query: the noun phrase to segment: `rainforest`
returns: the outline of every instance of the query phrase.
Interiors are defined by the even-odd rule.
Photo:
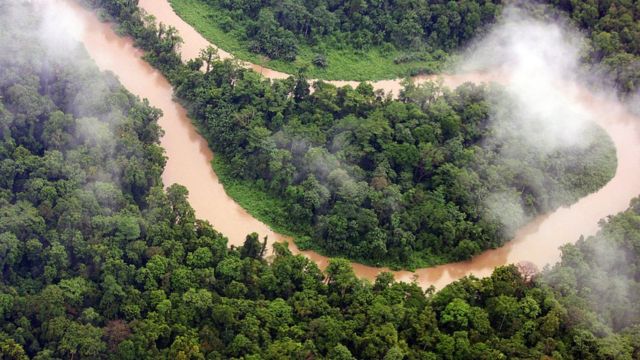
[[[236,35],[244,29],[252,51],[272,57],[260,35],[305,46],[354,51],[376,47],[464,59],[458,69],[477,72],[471,79],[480,79],[493,64],[482,54],[492,43],[508,44],[518,29],[563,51],[550,62],[518,62],[502,47],[490,48],[511,69],[510,75],[489,75],[491,81],[450,81],[451,76],[398,79],[399,92],[371,81],[343,87],[302,66],[285,79],[268,79],[240,61],[220,58],[216,46],[204,47],[197,58],[185,59],[180,49],[187,40],[170,24],[160,23],[136,1],[102,0],[0,1],[0,356],[9,359],[534,359],[635,359],[640,353],[640,261],[640,187],[635,150],[640,141],[634,107],[637,9],[622,1],[538,3],[513,7],[491,2],[398,4],[363,1],[344,3],[195,2],[234,19],[229,31]],[[472,265],[489,252],[509,248],[531,225],[543,229],[549,221],[558,245],[517,261],[500,258],[484,273],[475,273]],[[220,203],[237,202],[242,209],[208,214],[198,200],[216,187],[225,186]],[[172,143],[179,118],[187,120],[190,141],[198,141],[206,160],[178,152],[189,144]],[[330,26],[291,25],[288,10],[305,17],[301,7],[327,11]],[[171,172],[177,157],[185,179],[204,171],[217,177],[198,186],[175,184]],[[455,274],[444,284],[420,278],[422,268],[433,267]],[[481,19],[447,32],[435,26],[455,17]],[[528,61],[548,51],[543,45],[526,51]],[[255,227],[260,220],[290,240]],[[190,2],[174,0],[178,16]],[[416,270],[414,279],[406,279],[398,269]],[[231,234],[221,225],[230,220],[236,229]],[[586,236],[566,237],[565,227]],[[565,216],[566,224],[552,222],[556,215]],[[160,102],[159,90],[167,91],[168,100]],[[517,45],[527,42],[527,36],[517,36]],[[148,63],[158,70],[138,71]]]

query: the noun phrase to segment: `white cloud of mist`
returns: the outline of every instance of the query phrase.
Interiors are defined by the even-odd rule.
[[[509,192],[505,191],[491,194],[488,197],[485,201],[489,212],[493,217],[502,223],[505,227],[505,231],[508,235],[514,233],[523,223],[527,217],[521,200],[519,194],[514,191]]]
[[[594,80],[590,74],[585,74],[581,65],[581,55],[587,44],[585,38],[562,19],[547,20],[535,15],[544,11],[532,11],[514,6],[506,6],[498,23],[482,38],[475,43],[464,53],[456,71],[463,74],[485,72],[497,74],[506,96],[489,99],[491,107],[491,135],[484,144],[497,150],[502,161],[521,167],[527,182],[526,187],[535,194],[570,199],[575,188],[564,189],[558,184],[555,192],[550,190],[547,184],[536,181],[540,176],[529,176],[532,168],[544,169],[544,157],[557,156],[558,151],[566,152],[580,151],[600,140],[599,132],[594,131],[595,118],[579,99],[576,85]],[[528,219],[518,192],[509,194],[499,188],[485,200],[485,206],[491,217],[502,222],[510,234]]]
[[[521,9],[512,6],[505,9],[500,21],[489,34],[471,47],[464,56],[465,61],[458,65],[458,72],[475,72],[490,69],[501,69],[506,76],[504,84],[514,106],[507,110],[504,103],[498,101],[493,108],[493,116],[500,119],[505,117],[524,132],[531,145],[540,151],[552,151],[559,147],[578,146],[584,145],[590,139],[585,139],[585,126],[594,120],[587,110],[572,98],[571,89],[567,84],[576,82],[581,78],[580,61],[580,53],[586,41],[578,32],[559,22],[550,22],[538,19]],[[502,128],[496,128],[496,136],[503,136]]]
[[[38,52],[45,50],[47,58],[51,57],[59,59],[73,59],[76,52],[81,46],[81,41],[84,30],[82,23],[75,17],[71,9],[59,0],[15,0],[11,1],[0,2],[0,11],[2,12],[3,26],[7,28],[19,29],[34,40],[31,45],[17,40],[15,46],[28,47],[36,47]],[[4,43],[4,50],[10,45]]]
[[[61,6],[58,0],[37,0],[32,2],[38,10],[41,19],[40,26],[38,33],[42,43],[50,54],[57,57],[64,57],[73,52],[81,45],[82,35],[84,31],[82,23],[77,20],[71,9],[66,6]]]
[[[51,81],[58,77],[63,77],[68,80],[64,90],[56,86],[44,86],[40,91],[57,99],[56,106],[62,111],[75,117],[74,135],[70,142],[70,148],[85,146],[101,154],[105,163],[90,169],[92,180],[85,186],[92,187],[94,181],[121,183],[122,166],[116,162],[116,138],[114,131],[122,122],[125,116],[113,103],[129,103],[124,94],[114,98],[114,89],[121,87],[116,77],[108,73],[98,76],[97,67],[84,49],[82,41],[85,29],[83,24],[69,5],[60,0],[16,0],[0,1],[0,51],[27,64],[31,64],[32,70],[38,73],[42,82]],[[142,149],[130,149],[130,155],[142,156]]]
[[[499,147],[501,160],[526,167],[539,164],[523,163],[522,159],[533,159],[525,153],[534,151],[543,156],[558,150],[581,150],[601,139],[593,124],[597,121],[578,95],[577,88],[588,88],[610,98],[616,97],[616,92],[610,80],[601,76],[604,72],[586,72],[581,63],[582,53],[587,47],[586,39],[564,19],[544,20],[522,9],[511,6],[505,9],[499,23],[484,37],[468,49],[457,69],[459,73],[494,72],[496,68],[503,75],[507,99],[492,100],[492,139],[487,140],[489,145],[501,144],[503,139],[516,137],[524,146],[512,141],[510,145]],[[621,328],[627,325],[626,316],[638,316],[634,306],[640,297],[640,291],[630,288],[629,279],[621,269],[627,268],[631,259],[620,243],[603,232],[595,238],[589,239],[588,251],[583,252],[592,258],[593,267],[575,268],[583,282],[582,287],[589,290],[582,294],[593,311],[601,315],[609,326]],[[504,224],[507,233],[512,234],[529,218],[525,212],[519,191],[506,191],[498,189],[484,200],[488,215]],[[549,190],[546,184],[535,183],[536,176],[526,176],[528,188],[539,194],[552,194],[556,199],[561,194],[569,194],[575,189],[567,188],[555,193]],[[631,110],[640,113],[640,94],[636,94],[628,103]],[[541,278],[554,286],[553,276]],[[563,239],[570,242],[578,239]],[[595,84],[599,89],[593,90]]]

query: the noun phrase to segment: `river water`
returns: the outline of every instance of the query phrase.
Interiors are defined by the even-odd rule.
[[[75,21],[83,29],[81,39],[88,52],[102,70],[108,70],[116,74],[124,86],[132,93],[149,100],[151,105],[162,110],[163,115],[159,122],[165,132],[160,142],[169,158],[162,178],[166,186],[176,183],[186,186],[190,193],[189,200],[199,218],[207,220],[219,231],[229,238],[229,244],[242,245],[245,235],[254,231],[263,236],[267,235],[270,241],[286,241],[293,253],[300,253],[316,262],[323,269],[329,259],[311,251],[299,251],[291,239],[271,231],[269,227],[252,217],[226,194],[210,164],[214,156],[203,137],[199,135],[181,105],[172,100],[172,87],[161,74],[141,59],[142,52],[135,48],[130,39],[117,36],[108,24],[100,23],[95,15],[72,0],[60,0],[59,6],[73,15]],[[535,219],[517,232],[516,237],[501,248],[487,251],[467,261],[420,269],[414,272],[397,271],[393,273],[398,280],[415,281],[423,287],[434,285],[438,289],[466,275],[488,276],[496,266],[528,260],[539,267],[558,261],[560,253],[558,247],[568,242],[574,242],[582,235],[595,234],[600,219],[625,209],[632,198],[640,193],[640,120],[632,116],[616,101],[592,94],[584,89],[577,88],[566,91],[592,113],[614,142],[619,163],[615,177],[599,191],[583,198],[573,205]],[[166,0],[140,0],[140,6],[164,23],[176,27],[185,42],[181,49],[183,58],[194,58],[208,43],[196,31],[174,14]],[[468,74],[442,77],[446,85],[455,86],[466,81],[487,81],[497,79],[495,74]],[[372,280],[379,272],[390,270],[352,263],[356,275]],[[386,80],[373,83],[375,89],[397,92],[400,87],[399,80]],[[267,77],[280,78],[288,75],[257,66],[246,64]],[[352,82],[337,82],[337,85],[347,84],[356,85]],[[228,53],[221,52],[221,57],[231,57]]]

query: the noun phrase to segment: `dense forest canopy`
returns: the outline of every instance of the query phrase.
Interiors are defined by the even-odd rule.
[[[250,234],[241,248],[227,249],[226,239],[205,222],[197,220],[186,199],[186,189],[177,184],[164,191],[160,177],[165,160],[159,142],[158,112],[129,94],[110,74],[100,74],[81,49],[52,52],[31,29],[41,29],[31,5],[0,2],[0,53],[0,166],[4,175],[0,187],[0,357],[8,359],[342,359],[630,359],[640,354],[639,300],[640,200],[633,201],[628,211],[603,221],[600,234],[563,248],[562,262],[540,275],[524,278],[514,266],[498,268],[488,279],[465,278],[437,292],[419,288],[416,284],[395,282],[389,273],[381,274],[373,284],[356,278],[347,260],[333,259],[324,273],[309,259],[291,254],[284,245],[275,244],[272,261],[263,260],[265,250],[257,234]],[[175,38],[142,29],[151,62],[173,62],[173,55],[161,55],[159,49],[172,49]],[[99,0],[104,6],[112,5],[127,22],[136,17],[136,8],[113,0]]]
[[[576,24],[587,32],[592,43],[589,54],[592,61],[603,66],[601,70],[617,84],[619,90],[624,93],[635,93],[640,85],[640,5],[637,1],[615,0],[586,1],[564,0],[548,0],[549,3],[566,12]]]
[[[498,1],[372,1],[368,0],[348,1],[314,1],[301,0],[271,1],[180,0],[168,0],[176,13],[210,41],[236,57],[283,72],[292,74],[302,67],[313,77],[331,80],[365,80],[384,79],[440,72],[454,55],[456,49],[470,42],[474,34],[481,33],[493,23],[501,8]]]
[[[234,177],[251,180],[258,188],[286,201],[283,223],[293,223],[298,233],[308,235],[313,246],[331,255],[340,255],[371,262],[389,262],[414,265],[464,259],[484,249],[497,246],[512,236],[511,232],[533,216],[572,202],[606,183],[615,173],[615,154],[609,139],[594,125],[583,134],[586,147],[560,147],[543,152],[532,144],[519,126],[517,106],[499,89],[465,85],[452,93],[435,85],[407,86],[399,102],[373,92],[367,84],[351,90],[317,82],[311,95],[306,89],[308,85],[302,78],[272,83],[249,71],[238,69],[227,63],[216,62],[206,74],[191,70],[175,77],[176,93],[190,106],[193,117],[216,153],[225,159]],[[499,117],[492,116],[492,101],[500,102],[506,113]],[[507,225],[495,213],[514,214]],[[543,132],[542,125],[534,120],[531,128]],[[524,210],[519,218],[515,212],[522,206]],[[500,137],[493,134],[496,127],[501,129]]]
[[[504,8],[508,4],[534,9],[537,15],[549,18],[560,18],[563,23],[567,17],[588,36],[589,43],[584,60],[592,66],[591,71],[599,82],[604,78],[611,79],[622,93],[632,94],[637,90],[640,79],[640,9],[636,1],[616,0],[582,1],[566,0],[543,0],[532,2],[476,1],[380,1],[376,0],[336,1],[299,0],[277,1],[177,0],[170,0],[177,13],[220,46],[235,53],[242,58],[259,61],[258,57],[248,56],[244,50],[282,61],[269,61],[268,65],[282,71],[294,72],[295,67],[308,66],[314,77],[351,79],[368,80],[384,77],[376,68],[386,69],[387,76],[408,75],[441,70],[449,57],[482,36],[489,27],[500,19]],[[191,8],[197,9],[202,15],[189,13]],[[386,63],[389,57],[393,58],[394,65]],[[297,54],[303,58],[293,62]],[[296,66],[286,66],[287,62]]]
[[[499,10],[498,1],[416,1],[358,0],[348,1],[304,0],[268,1],[202,0],[222,13],[223,22],[219,25],[226,31],[236,31],[246,39],[250,50],[276,59],[295,60],[299,43],[314,46],[321,44],[328,47],[351,47],[355,49],[364,49],[375,46],[397,47],[408,52],[403,58],[398,57],[395,61],[412,61],[410,52],[447,52],[457,48],[471,39],[486,25],[493,22]],[[319,59],[316,64],[322,66]]]
[[[346,257],[369,263],[413,267],[466,259],[482,250],[499,246],[512,236],[514,231],[532,217],[570,203],[604,185],[614,174],[616,165],[614,149],[608,137],[594,123],[583,124],[588,129],[578,134],[584,146],[551,147],[541,151],[519,127],[522,123],[518,101],[499,88],[467,84],[452,92],[432,82],[417,87],[409,82],[397,101],[372,89],[370,85],[340,88],[320,82],[314,84],[312,93],[303,74],[280,81],[271,81],[227,61],[218,61],[211,49],[205,49],[201,58],[182,65],[175,51],[175,33],[153,24],[130,7],[107,3],[104,9],[121,20],[123,29],[134,36],[140,46],[148,50],[147,58],[169,76],[180,99],[189,109],[201,132],[224,164],[224,171],[230,179],[249,181],[253,192],[263,192],[279,200],[266,220],[295,234],[299,245],[318,249],[329,255]],[[527,119],[527,131],[544,132],[542,119]],[[494,115],[496,107],[500,109],[501,116]]]

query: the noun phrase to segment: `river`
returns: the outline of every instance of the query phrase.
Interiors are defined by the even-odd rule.
[[[159,123],[165,132],[160,142],[169,158],[162,178],[166,186],[178,182],[189,189],[189,200],[199,218],[207,220],[219,231],[229,238],[229,244],[242,245],[246,234],[253,232],[268,236],[270,241],[286,241],[293,253],[300,253],[316,262],[323,269],[329,259],[311,251],[299,251],[290,238],[273,232],[269,227],[252,217],[226,194],[211,166],[213,155],[205,139],[197,133],[183,107],[173,100],[173,91],[167,80],[156,70],[141,59],[142,52],[134,47],[130,39],[117,36],[110,25],[99,22],[95,14],[79,5],[73,0],[59,0],[59,6],[70,13],[83,29],[81,39],[89,54],[101,69],[113,72],[130,92],[142,98],[147,98],[151,105],[164,111]],[[556,262],[560,254],[558,247],[568,242],[574,242],[582,235],[595,234],[599,219],[626,209],[631,199],[640,193],[640,120],[632,116],[616,101],[590,93],[585,89],[575,89],[570,93],[592,113],[614,142],[617,151],[618,165],[615,177],[599,191],[583,198],[573,205],[535,219],[517,232],[516,237],[501,248],[486,251],[467,261],[420,269],[414,272],[404,271],[393,272],[397,280],[415,281],[425,288],[432,285],[439,288],[466,275],[488,276],[496,266],[524,261],[532,262],[539,267]],[[140,6],[163,22],[177,28],[185,42],[181,48],[184,59],[193,57],[208,44],[196,31],[174,14],[166,0],[140,0]],[[446,85],[455,86],[465,81],[490,81],[495,75],[488,74],[468,74],[442,77]],[[379,272],[390,270],[352,263],[358,277],[373,279]],[[374,88],[396,92],[400,87],[399,80],[387,80],[373,83]],[[271,78],[287,77],[282,73],[248,64],[255,70]],[[230,57],[230,54],[221,52],[221,57]],[[355,83],[338,81],[338,85]]]

